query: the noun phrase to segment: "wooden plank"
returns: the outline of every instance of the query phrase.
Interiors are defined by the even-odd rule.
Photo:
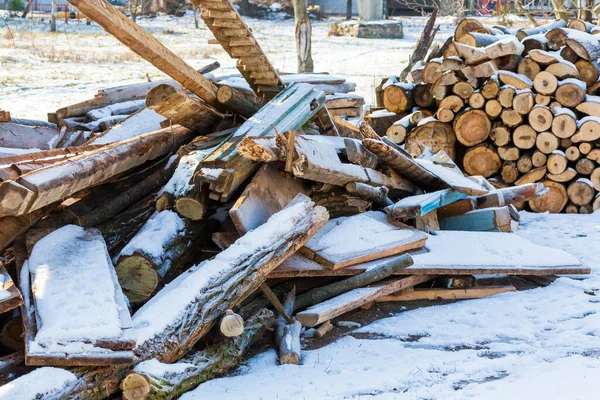
[[[360,307],[361,306],[376,300],[381,297],[435,278],[435,275],[417,275],[399,279],[397,278],[389,278],[377,284],[363,288],[355,289],[309,308],[296,314],[296,319],[301,322],[304,327],[312,327]]]
[[[265,164],[259,170],[247,187],[230,210],[229,214],[238,232],[243,235],[250,230],[254,229],[266,222],[270,216],[281,210],[300,193],[307,194],[308,190],[300,181],[296,180],[292,177],[284,177],[280,175],[276,166],[272,164]]]
[[[441,230],[478,231],[492,231],[497,229],[501,232],[509,232],[511,219],[508,206],[475,210],[465,214],[444,218],[439,220]]]
[[[412,194],[415,189],[414,184],[397,174],[388,176],[378,171],[355,164],[342,163],[338,155],[340,147],[336,143],[341,138],[310,135],[297,135],[295,139],[295,149],[293,166],[292,170],[295,176],[305,179],[342,186],[352,182],[368,183],[373,186],[385,186],[391,189],[398,189]]]
[[[386,208],[385,211],[392,217],[398,219],[408,219],[418,217],[422,217],[430,212],[453,203],[466,197],[467,195],[451,189],[446,189],[431,193],[427,193],[422,195],[412,196],[402,199],[393,205]]]
[[[408,288],[394,294],[381,297],[375,301],[378,302],[429,300],[433,301],[446,300],[454,300],[477,299],[503,293],[516,291],[515,287],[511,285],[499,285],[495,286],[476,287],[464,289],[414,288]]]
[[[10,276],[1,262],[0,264],[0,277],[2,286],[2,290],[0,290],[0,294],[2,298],[0,300],[0,314],[7,312],[20,306],[23,304],[23,299],[20,292]]]
[[[132,21],[105,0],[68,0],[71,4],[78,8],[82,13],[94,21],[137,54],[149,62],[157,68],[174,79],[183,86],[213,106],[218,104],[216,97],[217,87],[210,81],[171,51],[154,37]]]
[[[341,217],[328,221],[308,242],[300,251],[304,255],[318,262],[328,268],[337,269],[398,254],[424,246],[427,239],[427,235],[404,224],[393,224],[388,222],[385,214],[377,211],[371,211],[349,217]]]
[[[39,240],[33,248],[30,259],[20,264],[23,269],[20,275],[25,281],[21,283],[24,295],[23,315],[26,333],[25,365],[45,365],[72,366],[129,364],[133,362],[133,349],[136,343],[132,320],[103,239],[99,231],[70,225],[53,232],[46,237]],[[88,329],[83,328],[86,324],[90,325],[90,314],[95,318],[104,317],[106,323],[115,325],[119,332],[106,333],[103,329],[104,325]],[[112,300],[104,297],[88,299],[95,285],[109,286],[113,289]],[[75,333],[64,334],[64,328],[57,325],[63,321],[67,314],[74,324],[82,324],[78,328],[81,335],[77,340]],[[65,295],[78,296],[69,298],[69,304],[60,304],[61,291],[64,287]],[[75,254],[94,261],[80,263]],[[57,268],[69,271],[68,274],[55,272]],[[74,312],[80,315],[79,319],[72,318]],[[108,268],[108,276],[101,271]],[[53,251],[47,252],[50,247]]]

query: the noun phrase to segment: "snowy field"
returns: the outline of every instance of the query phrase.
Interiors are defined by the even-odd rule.
[[[278,366],[275,351],[270,350],[254,357],[231,376],[207,382],[181,398],[186,400],[207,399],[291,399],[306,400],[329,399],[567,399],[598,399],[596,384],[600,378],[600,251],[600,215],[538,215],[524,213],[519,234],[536,243],[566,249],[592,268],[592,275],[586,279],[560,278],[548,287],[500,295],[495,297],[401,312],[357,329],[325,347],[303,352],[303,366]],[[161,74],[97,27],[73,23],[60,25],[61,33],[48,34],[48,26],[17,20],[8,20],[13,36],[0,24],[0,109],[10,110],[15,117],[45,119],[46,114],[62,106],[90,98],[98,89],[143,81],[147,73],[153,80],[164,78]],[[313,26],[313,54],[316,70],[342,76],[358,84],[357,91],[372,102],[373,89],[381,77],[400,73],[426,21],[422,18],[405,19],[405,40],[375,40],[326,37],[330,21],[315,22]],[[206,28],[194,29],[192,17],[141,19],[139,23],[197,68],[216,60],[221,63],[220,74],[232,73],[234,64],[219,47],[206,44],[211,35]],[[296,64],[292,24],[288,21],[247,21],[277,69],[293,72]],[[443,20],[437,40],[441,41],[453,32],[452,20]]]
[[[6,20],[12,31],[9,31],[0,19],[0,109],[10,110],[14,117],[46,120],[47,112],[54,112],[57,108],[91,98],[98,89],[145,81],[147,73],[153,81],[166,78],[162,73],[130,51],[96,25],[87,26],[83,23],[60,21],[57,33],[50,33],[48,24],[15,18]],[[329,25],[337,19],[313,22],[313,55],[316,71],[326,71],[357,83],[357,93],[366,97],[368,103],[373,102],[375,86],[380,83],[382,77],[399,74],[404,67],[427,19],[420,17],[403,18],[405,38],[400,40],[362,39],[339,37],[328,37]],[[213,36],[203,23],[195,30],[192,16],[181,18],[163,16],[156,18],[139,18],[137,22],[197,69],[217,60],[222,66],[215,75],[237,72],[234,61],[217,45],[210,45],[206,42]],[[255,19],[245,19],[275,67],[282,71],[295,72],[297,66],[293,25],[291,21],[263,21]],[[442,42],[454,32],[453,18],[440,18],[441,26],[436,40]],[[496,23],[496,19],[489,18],[485,22]]]

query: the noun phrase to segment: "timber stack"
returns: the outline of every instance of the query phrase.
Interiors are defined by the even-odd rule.
[[[105,89],[92,99],[62,108],[49,115],[49,122],[14,119],[5,111],[0,122],[0,315],[0,399],[32,400],[41,398],[100,399],[119,394],[124,400],[173,399],[240,364],[248,350],[270,332],[281,364],[302,364],[301,343],[328,334],[336,318],[377,307],[417,300],[454,300],[478,298],[517,290],[511,285],[478,281],[475,276],[509,275],[535,285],[550,282],[556,274],[589,274],[590,269],[564,251],[537,245],[517,235],[520,208],[525,202],[555,203],[552,185],[533,181],[508,188],[490,179],[486,169],[466,176],[457,164],[456,137],[492,148],[478,124],[491,125],[488,114],[470,104],[473,117],[452,125],[432,118],[428,107],[398,119],[400,109],[373,112],[364,121],[341,118],[360,115],[364,100],[353,94],[353,83],[325,74],[280,74],[270,63],[235,10],[213,0],[202,14],[214,29],[216,40],[237,58],[242,77],[215,78],[216,64],[196,71],[110,5],[100,0],[71,0],[86,15],[173,79]],[[416,87],[393,83],[384,89],[386,101],[400,93],[406,108],[415,100]],[[533,93],[516,86],[524,79],[512,73],[511,88],[489,79],[486,88],[496,82],[498,90],[511,89],[516,99]],[[398,146],[400,134],[387,133],[395,119],[407,122],[405,147]],[[447,108],[458,115],[475,90],[467,83],[473,90],[458,96]],[[471,165],[492,168],[478,150]],[[579,142],[590,143],[590,133],[579,123]],[[464,63],[459,57],[448,57],[443,65]],[[550,112],[553,120],[571,113]],[[510,109],[520,111],[525,99]],[[392,96],[388,88],[402,88]]]
[[[536,212],[590,213],[600,208],[600,90],[598,56],[600,49],[600,29],[577,19],[569,21],[559,20],[533,28],[511,29],[498,25],[486,27],[476,20],[466,19],[458,24],[453,36],[440,48],[434,49],[419,62],[415,62],[404,81],[395,76],[385,80],[379,88],[378,105],[391,113],[381,131],[396,144],[404,144],[405,149],[414,156],[419,156],[427,147],[445,150],[467,174],[483,176],[498,188],[541,181],[551,192],[542,200],[529,201],[528,208]]]

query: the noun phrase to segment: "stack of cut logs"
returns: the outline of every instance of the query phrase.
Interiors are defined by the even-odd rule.
[[[392,113],[393,117],[387,119],[386,136],[396,143],[405,143],[406,150],[416,157],[428,146],[434,151],[443,149],[459,163],[468,174],[484,176],[499,187],[542,181],[551,191],[543,200],[529,202],[530,210],[538,212],[590,213],[600,207],[600,90],[598,58],[600,51],[600,30],[580,20],[558,21],[528,29],[509,29],[503,26],[484,27],[479,21],[467,19],[459,23],[453,36],[436,52],[431,52],[427,60],[415,64],[408,76],[409,82],[401,82],[392,77],[378,88],[378,104]]]

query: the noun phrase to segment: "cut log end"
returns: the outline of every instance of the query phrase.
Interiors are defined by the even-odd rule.
[[[142,256],[138,255],[121,257],[115,269],[117,274],[120,285],[130,301],[135,302],[149,298],[156,289],[160,280],[159,276],[151,262]]]
[[[180,215],[191,220],[201,220],[207,212],[206,207],[198,200],[194,198],[188,197],[181,197],[176,200],[175,208],[179,215]]]
[[[123,400],[143,400],[149,397],[150,393],[150,384],[148,378],[135,372],[131,371],[127,373],[125,378],[121,381],[120,386],[122,393]]]
[[[241,335],[244,331],[244,322],[243,318],[239,315],[230,310],[228,310],[221,320],[219,325],[219,329],[222,334],[227,337],[235,337]]]

